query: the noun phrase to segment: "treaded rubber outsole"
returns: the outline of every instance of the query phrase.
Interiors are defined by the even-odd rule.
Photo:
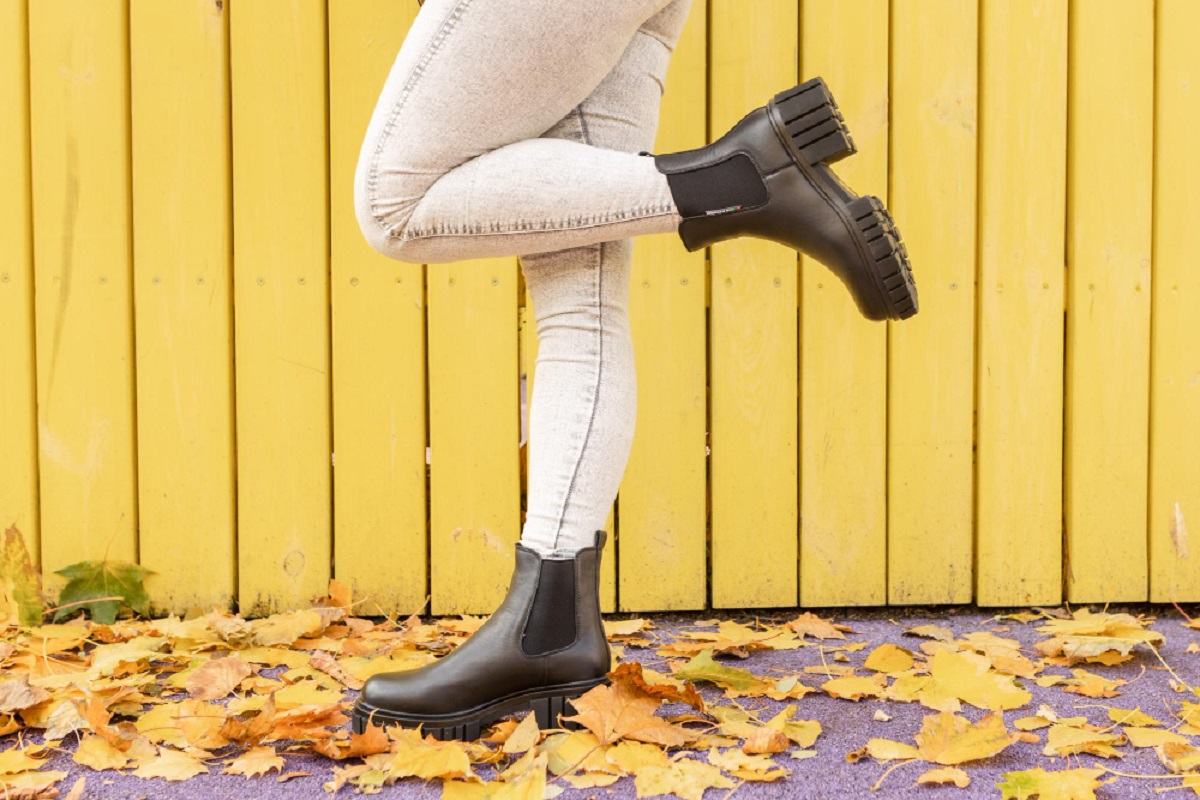
[[[507,715],[527,709],[532,710],[541,729],[561,728],[576,730],[580,725],[559,718],[577,713],[570,702],[597,685],[608,683],[608,679],[586,686],[561,687],[567,690],[551,689],[525,693],[502,699],[488,706],[473,710],[454,720],[431,720],[400,714],[364,703],[361,699],[355,703],[352,712],[352,731],[357,734],[365,733],[369,721],[380,726],[398,725],[408,728],[421,727],[424,734],[439,740],[476,740],[487,725]]]
[[[853,233],[858,237],[861,250],[870,254],[871,263],[863,264],[870,274],[887,318],[904,320],[918,312],[917,292],[906,250],[893,219],[880,200],[873,196],[855,196],[841,183],[836,187],[820,176],[817,166],[822,163],[825,167],[855,153],[857,149],[834,98],[822,78],[816,77],[775,95],[769,103],[777,113],[777,126],[794,155],[812,168],[812,175],[824,183],[834,203],[843,202],[842,208],[853,221]]]

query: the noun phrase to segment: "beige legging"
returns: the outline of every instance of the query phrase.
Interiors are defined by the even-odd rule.
[[[636,375],[627,308],[633,235],[676,232],[680,219],[665,178],[643,152],[653,147],[666,68],[693,0],[426,0],[397,56],[368,127],[354,178],[356,211],[363,233],[375,249],[401,261],[432,263],[517,254],[534,304],[539,340],[537,374],[529,414],[529,494],[522,541],[545,555],[566,555],[592,543],[595,531],[603,527],[628,461],[636,417]]]

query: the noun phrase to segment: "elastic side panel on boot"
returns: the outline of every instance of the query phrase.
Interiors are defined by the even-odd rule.
[[[677,172],[666,172],[669,186],[680,214],[685,218],[715,215],[762,205],[768,201],[768,191],[753,160],[744,153],[738,153],[715,163],[691,168]]]
[[[576,603],[575,560],[544,559],[541,563],[540,575],[536,592],[522,638],[522,651],[528,655],[537,655],[565,647],[573,643],[577,637],[576,620]]]

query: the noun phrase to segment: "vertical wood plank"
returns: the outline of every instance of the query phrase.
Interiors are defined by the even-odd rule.
[[[711,602],[714,607],[794,606],[797,599],[797,266],[797,252],[773,242],[745,237],[713,245],[711,252]],[[711,0],[711,76],[709,113],[711,138],[718,138],[747,113],[797,82],[797,4],[792,0],[761,0],[750,14],[740,0]]]
[[[230,139],[227,12],[209,0],[165,4],[156,0],[132,0],[131,14],[134,264],[139,485],[139,543],[141,563],[155,572],[145,583],[156,611],[182,613],[191,608],[231,607],[235,596],[236,526],[234,459]]]
[[[328,586],[331,550],[329,351],[327,131],[326,86],[326,3],[301,0],[260,0],[231,4],[234,187],[239,594],[241,611],[251,615],[267,614],[304,603]]]
[[[977,507],[976,600],[981,605],[1055,604],[1061,601],[1062,419],[1067,7],[1066,0],[982,0],[980,32],[980,124],[978,230]]]
[[[31,207],[29,118],[28,17],[27,0],[16,0],[0,5],[0,107],[7,109],[7,122],[0,126],[0,186],[6,187],[0,198],[0,317],[6,321],[5,334],[0,340],[0,374],[5,375],[8,388],[0,394],[0,453],[6,454],[0,465],[0,530],[14,525],[21,532],[32,559],[39,559],[39,534],[35,347]]]
[[[1196,209],[1200,209],[1200,156],[1195,143],[1195,131],[1200,130],[1200,49],[1196,46],[1195,31],[1200,30],[1200,5],[1190,0],[1160,0],[1157,6],[1156,137],[1154,152],[1154,198],[1152,314],[1150,468],[1149,502],[1150,596],[1151,602],[1200,601],[1200,543],[1187,544],[1184,529],[1200,532],[1200,338],[1200,270],[1196,269],[1194,239]]]
[[[137,529],[131,269],[129,124],[128,5],[122,0],[40,0],[30,5],[30,60],[41,531],[41,562],[52,597],[63,583],[52,571],[85,559],[137,560]]]
[[[331,246],[334,472],[334,561],[336,577],[351,587],[365,614],[409,614],[421,608],[426,596],[427,556],[425,314],[423,266],[396,261],[374,251],[363,237],[353,211],[353,175],[366,127],[389,69],[418,10],[417,4],[370,0],[356,3],[338,2],[329,6],[330,70]]]
[[[887,325],[863,318],[839,279],[818,261],[802,258],[800,358],[801,366],[801,490],[800,601],[803,606],[882,604],[886,601],[886,543]],[[853,3],[805,2],[801,22],[802,77],[824,76],[858,148],[857,154],[835,166],[836,173],[859,194],[874,194],[887,201],[888,178],[888,0],[863,0]]]
[[[1067,597],[1074,602],[1139,601],[1148,598],[1147,517],[1151,214],[1153,156],[1154,0],[1071,0],[1069,25],[1068,256],[1065,500]]]
[[[619,596],[622,610],[704,609],[707,601],[707,500],[706,264],[704,251],[689,253],[681,246],[677,233],[636,237],[631,280],[630,315],[638,374],[638,420],[630,458],[618,499],[621,563]],[[654,153],[673,152],[703,146],[706,142],[707,2],[697,0],[670,60]]]
[[[513,571],[515,543],[520,536],[519,477],[519,383],[517,343],[517,258],[506,257],[427,265],[431,474],[430,488],[432,613],[437,614],[490,614],[503,598]]]
[[[522,421],[522,445],[520,459],[522,466],[522,495],[528,498],[528,471],[529,445],[528,441],[529,405],[532,399],[539,343],[537,332],[536,313],[532,297],[524,283],[523,275],[519,274],[519,292],[525,304],[519,308],[520,327],[519,348],[520,373],[524,380],[525,391]],[[616,526],[615,504],[610,508],[604,527],[608,535],[601,559],[600,582],[599,590],[602,613],[610,613],[617,610],[616,574],[619,546],[614,535]],[[527,504],[522,511],[527,511]]]
[[[888,603],[969,603],[973,593],[973,457],[976,167],[977,5],[956,0],[892,0],[890,208],[914,262],[921,312],[914,318],[891,326],[889,338],[888,405]]]

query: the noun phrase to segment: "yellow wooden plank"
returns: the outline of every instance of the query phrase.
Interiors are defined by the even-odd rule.
[[[707,472],[706,439],[707,417],[706,267],[704,250],[688,254],[674,232],[635,238],[629,309],[638,375],[638,419],[630,457],[618,498],[621,562],[619,595],[622,610],[698,609],[707,604]],[[703,146],[706,142],[707,1],[696,0],[670,60],[654,152],[673,152]]]
[[[800,599],[803,606],[881,604],[886,601],[887,325],[863,318],[842,283],[817,261],[805,258],[802,262],[800,357],[801,510]],[[801,21],[802,77],[823,76],[831,89],[859,151],[834,169],[859,194],[875,194],[886,201],[888,182],[888,0],[863,0],[856,2],[804,3]]]
[[[520,321],[519,352],[520,373],[524,380],[524,390],[521,423],[520,453],[522,496],[528,498],[528,460],[529,456],[528,425],[529,407],[532,397],[538,350],[537,326],[534,306],[521,273],[518,290],[524,301],[518,312]],[[615,534],[616,524],[615,504],[609,509],[604,528],[608,534],[601,560],[600,587],[601,612],[609,613],[617,610],[616,587],[616,567],[619,549]],[[523,525],[527,505],[523,508],[521,520]]]
[[[130,26],[133,159],[134,285],[135,299],[140,563],[154,571],[146,585],[156,611],[184,613],[190,608],[233,607],[236,560],[231,280],[232,264],[227,12],[208,0],[166,4],[155,0],[132,0]]]
[[[1061,600],[1061,541],[1063,322],[1067,0],[983,0],[980,21],[980,63],[978,247],[977,490],[976,601],[982,605],[1056,604]]]
[[[306,0],[258,0],[230,5],[232,54],[237,408],[239,601],[242,612],[257,615],[301,605],[328,587],[331,550],[327,146],[326,125],[325,3]]]
[[[513,572],[514,544],[520,536],[519,457],[519,383],[517,341],[517,258],[506,257],[427,265],[429,391],[431,459],[430,492],[430,537],[432,610],[434,614],[491,613],[503,598]]]
[[[28,12],[26,0],[16,0],[0,4],[0,107],[7,109],[7,122],[0,127],[0,186],[7,187],[0,195],[0,242],[5,242],[4,255],[0,263],[0,319],[5,320],[5,334],[0,340],[0,374],[5,375],[8,388],[0,394],[0,453],[6,454],[0,465],[0,530],[14,525],[21,532],[35,564],[40,555],[37,468],[36,388],[31,210],[28,71]]]
[[[1196,268],[1193,245],[1196,209],[1200,208],[1200,153],[1195,146],[1195,131],[1200,130],[1200,48],[1196,47],[1194,31],[1200,30],[1200,5],[1192,0],[1160,0],[1157,6],[1156,101],[1154,176],[1153,282],[1149,515],[1150,525],[1150,601],[1200,601],[1200,543],[1187,544],[1183,531],[1191,524],[1191,530],[1200,534],[1200,424],[1196,423],[1200,400],[1200,274]]]
[[[417,4],[371,0],[364,2],[331,4],[329,17],[330,93],[331,246],[334,467],[334,572],[364,602],[359,610],[369,614],[409,614],[419,609],[426,599],[427,559],[425,317],[423,266],[396,261],[376,252],[365,242],[353,210],[353,176],[364,133],[387,74],[418,9]]]
[[[773,242],[745,237],[716,244],[711,249],[711,440],[711,600],[713,607],[794,606],[797,598],[797,323],[798,259],[795,251]],[[711,0],[711,36],[710,132],[715,139],[750,111],[797,82],[797,4],[792,0],[760,0],[748,14],[744,0]]]
[[[1067,597],[1074,602],[1138,601],[1148,598],[1147,514],[1149,378],[1151,214],[1153,165],[1154,0],[1071,0],[1069,42],[1068,282],[1067,311],[1065,497]]]
[[[977,51],[977,5],[956,0],[893,0],[891,43],[891,181],[889,206],[914,264],[921,310],[916,317],[892,326],[889,335],[888,408],[888,603],[969,603],[973,593],[973,447],[976,122]]]
[[[52,596],[63,583],[52,571],[85,559],[137,559],[130,209],[128,7],[123,0],[38,0],[29,7],[34,239],[42,566]]]

